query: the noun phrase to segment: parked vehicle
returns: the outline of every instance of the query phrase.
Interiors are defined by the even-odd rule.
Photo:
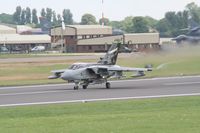
[[[30,50],[33,52],[36,51],[44,51],[45,50],[45,46],[36,46]]]
[[[2,47],[0,47],[0,53],[9,53],[9,50],[4,46]]]

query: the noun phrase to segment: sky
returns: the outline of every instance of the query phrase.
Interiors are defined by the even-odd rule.
[[[12,14],[15,12],[16,6],[20,6],[19,5],[23,8],[30,7],[31,9],[36,8],[39,13],[37,14],[40,15],[41,8],[45,8],[47,7],[51,8],[57,12],[55,13],[59,13],[61,14],[63,9],[70,9],[73,15],[73,19],[77,22],[81,22],[81,16],[86,13],[89,13],[94,15],[97,19],[98,20],[101,18],[102,14],[102,9],[105,17],[110,19],[111,20],[118,20],[116,21],[123,20],[125,17],[130,16],[150,16],[156,19],[160,19],[163,18],[165,13],[169,11],[180,11],[184,10],[186,5],[189,3],[194,2],[199,6],[200,6],[200,0],[103,0],[104,2],[103,7],[102,4],[102,0],[5,0],[1,2],[0,7],[0,13],[5,13]]]

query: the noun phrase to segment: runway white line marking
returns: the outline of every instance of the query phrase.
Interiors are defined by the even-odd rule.
[[[53,87],[60,86],[73,85],[70,83],[66,84],[54,84],[44,85],[40,85],[26,86],[20,86],[6,87],[0,87],[0,90],[9,89],[17,89],[30,88],[44,87]]]
[[[181,79],[194,78],[200,78],[200,75],[196,76],[185,76],[171,77],[162,77],[154,78],[140,79],[124,80],[120,80],[112,81],[109,82],[125,82],[123,81],[132,82],[136,81],[134,82],[143,81],[147,81],[160,80],[176,79]]]
[[[124,80],[109,81],[112,83],[113,82],[120,82],[118,83],[123,82],[136,82],[145,81],[160,80],[175,79],[179,79],[194,78],[200,78],[200,75],[196,76],[189,76],[173,77],[164,77],[156,78],[140,79]],[[21,86],[5,87],[0,87],[0,90],[11,89],[17,89],[30,88],[45,87],[51,87],[62,86],[66,86],[73,85],[73,83],[69,83],[67,84],[55,84],[41,85],[25,86]]]
[[[68,91],[66,92],[71,91],[75,91],[73,90],[64,90],[62,91],[41,91],[29,92],[15,93],[10,93],[0,94],[0,96],[13,96],[22,95],[26,95],[39,94],[51,93],[64,92]]]
[[[182,85],[189,85],[196,84],[200,84],[200,82],[181,82],[179,83],[166,83],[163,85],[169,86]]]
[[[80,102],[84,103],[89,102],[104,101],[119,100],[137,99],[141,99],[156,98],[174,97],[189,96],[199,96],[200,94],[200,93],[191,93],[189,94],[179,94],[167,95],[163,95],[147,96],[143,96],[133,97],[129,97],[113,98],[108,98],[96,99],[92,99],[78,100],[62,101],[57,101],[47,102],[43,102],[27,103],[11,104],[4,104],[0,105],[0,107],[5,107],[20,106],[36,105],[52,104],[70,103],[75,103]]]

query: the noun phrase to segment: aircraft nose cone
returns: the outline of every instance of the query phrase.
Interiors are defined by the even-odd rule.
[[[71,72],[67,70],[68,71],[66,71],[61,75],[61,79],[66,80],[71,80],[72,76]]]

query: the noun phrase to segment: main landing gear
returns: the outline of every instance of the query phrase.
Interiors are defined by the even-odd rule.
[[[108,82],[106,82],[106,88],[109,89],[111,88],[111,84]]]
[[[79,89],[79,85],[75,85],[74,88],[74,90],[78,90]],[[87,89],[88,85],[83,85],[82,87],[83,89]]]
[[[111,88],[111,84],[108,82],[107,81],[105,85],[107,89],[110,89]],[[77,84],[75,84],[74,89],[74,90],[78,90],[79,89],[79,85]],[[87,89],[88,85],[82,85],[83,90],[84,89]]]
[[[87,89],[88,85],[83,85],[82,87],[83,89]]]

